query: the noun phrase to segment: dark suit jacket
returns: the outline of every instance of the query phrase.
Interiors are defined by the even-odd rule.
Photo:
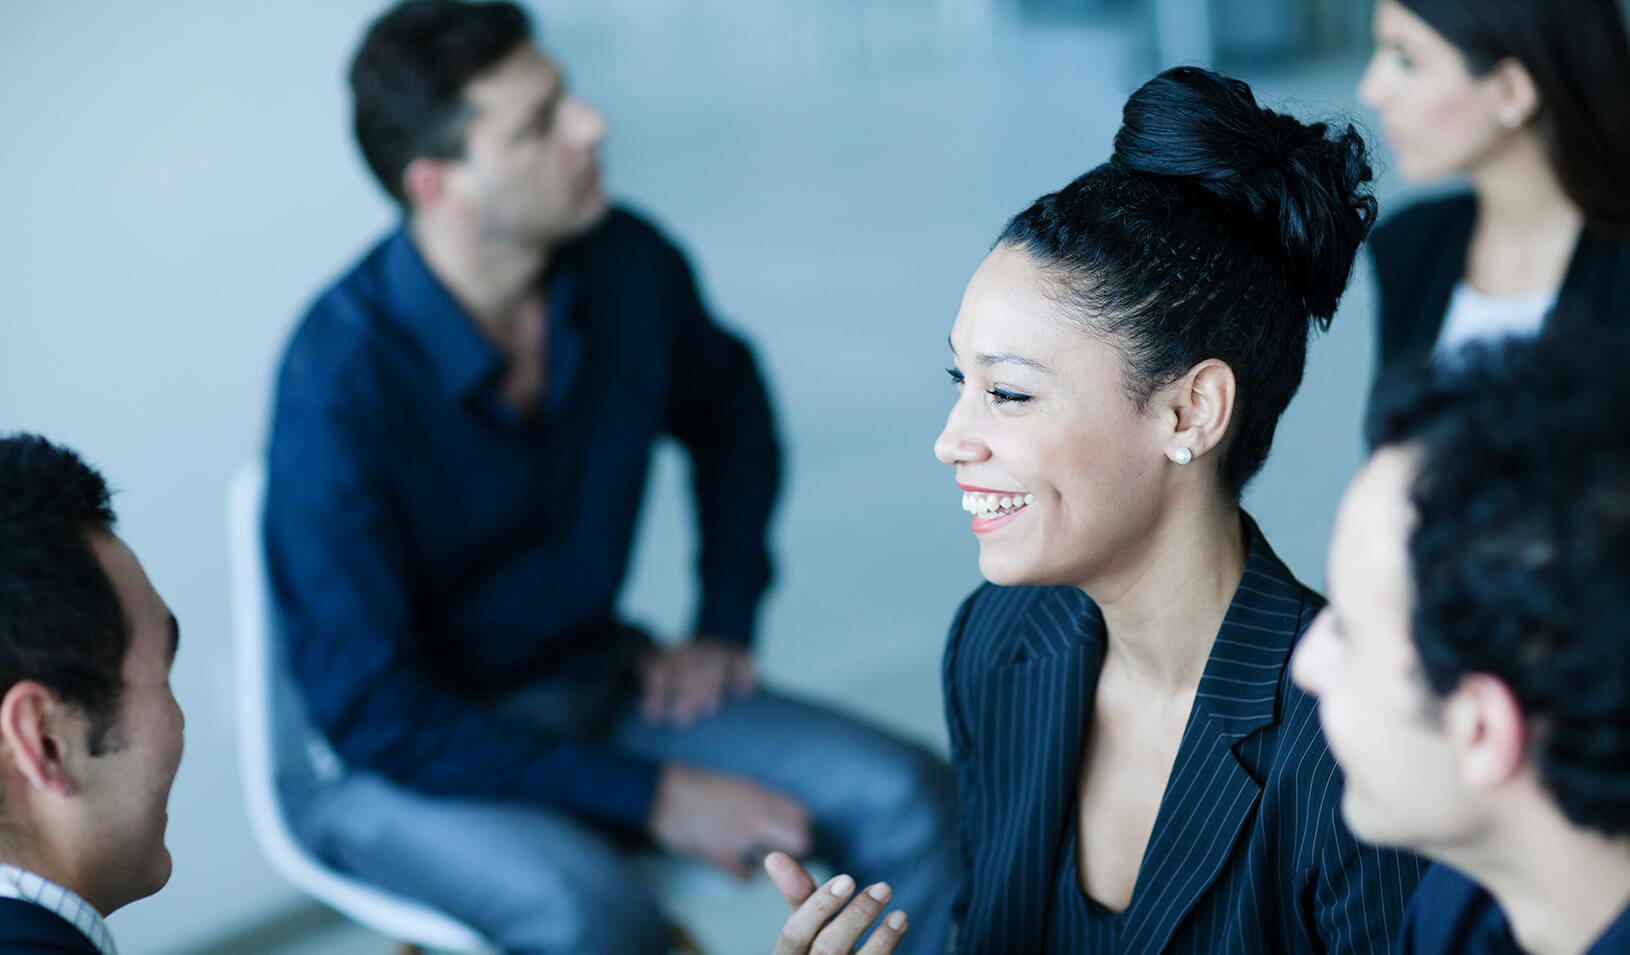
[[[0,898],[0,955],[100,955],[88,938],[70,923],[44,908],[18,899]]]
[[[1343,779],[1323,742],[1313,701],[1292,685],[1287,666],[1292,647],[1323,602],[1294,579],[1246,517],[1249,551],[1246,569],[1207,663],[1119,935],[1118,953],[1386,952],[1423,867],[1414,857],[1359,846],[1338,816]],[[958,840],[964,870],[954,904],[959,953],[1039,953],[1046,950],[1056,876],[1075,813],[1079,759],[1104,648],[1105,628],[1097,607],[1075,587],[984,587],[967,599],[953,623],[944,663],[947,710],[959,790]]]
[[[1475,218],[1475,199],[1470,193],[1413,205],[1377,227],[1370,242],[1380,296],[1378,371],[1424,358],[1432,352],[1444,323],[1455,283],[1464,275],[1466,258]],[[1587,231],[1581,234],[1559,292],[1555,315],[1630,327],[1630,240],[1606,238]]]

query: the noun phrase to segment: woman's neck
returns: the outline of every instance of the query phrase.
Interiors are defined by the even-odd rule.
[[[1510,296],[1556,290],[1562,284],[1585,220],[1581,211],[1567,195],[1536,136],[1526,134],[1516,138],[1472,173],[1477,203],[1476,221],[1466,257],[1464,277],[1478,291],[1488,295]]]
[[[1514,240],[1563,232],[1574,235],[1583,223],[1583,214],[1566,192],[1537,137],[1527,135],[1515,139],[1504,149],[1487,160],[1471,173],[1477,204],[1477,225],[1480,234],[1496,241]]]
[[[1103,612],[1111,651],[1130,675],[1155,687],[1180,690],[1197,686],[1224,616],[1243,577],[1247,542],[1237,503],[1219,499],[1170,516],[1146,538],[1148,542],[1132,560],[1123,562],[1120,570],[1083,588]]]

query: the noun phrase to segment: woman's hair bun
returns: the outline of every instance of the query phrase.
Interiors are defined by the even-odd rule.
[[[1333,137],[1325,123],[1308,124],[1259,106],[1246,83],[1201,68],[1179,67],[1165,70],[1135,91],[1127,102],[1110,165],[1127,173],[1184,179],[1247,214],[1275,237],[1285,256],[1288,275],[1304,299],[1308,313],[1328,322],[1346,285],[1356,253],[1376,219],[1376,202],[1366,186],[1372,177],[1364,141],[1351,124]]]

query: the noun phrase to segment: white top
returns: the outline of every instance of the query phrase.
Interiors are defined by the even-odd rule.
[[[0,898],[13,898],[39,906],[67,921],[83,933],[102,955],[118,955],[117,949],[101,915],[89,904],[73,892],[32,872],[10,864],[0,864]]]
[[[1443,327],[1436,345],[1436,354],[1443,355],[1473,341],[1488,341],[1508,337],[1528,337],[1537,333],[1557,300],[1557,289],[1552,289],[1512,296],[1487,296],[1462,280],[1456,283]]]

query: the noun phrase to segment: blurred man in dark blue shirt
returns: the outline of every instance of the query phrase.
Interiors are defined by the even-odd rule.
[[[1330,550],[1330,602],[1295,652],[1293,674],[1318,699],[1325,736],[1346,777],[1342,814],[1360,839],[1414,850],[1435,860],[1406,911],[1397,950],[1408,955],[1620,955],[1630,951],[1630,587],[1630,434],[1616,419],[1630,403],[1630,341],[1581,328],[1472,355],[1381,389],[1371,425],[1378,449],[1344,496]]]
[[[559,67],[532,43],[526,16],[513,4],[413,0],[374,23],[351,68],[356,134],[369,167],[404,210],[405,222],[317,300],[292,338],[279,377],[268,464],[266,540],[276,606],[313,739],[280,769],[294,827],[331,863],[458,916],[512,952],[661,952],[669,931],[650,890],[627,872],[617,844],[642,838],[743,874],[769,849],[824,854],[856,874],[912,874],[894,888],[927,952],[940,945],[952,873],[949,771],[934,757],[853,721],[757,687],[749,652],[756,608],[771,575],[765,532],[777,487],[778,453],[766,391],[748,348],[709,318],[684,255],[645,220],[608,204],[595,158],[605,122],[567,89]],[[652,449],[664,434],[677,438],[690,455],[701,530],[700,609],[691,640],[664,648],[615,618]]]

